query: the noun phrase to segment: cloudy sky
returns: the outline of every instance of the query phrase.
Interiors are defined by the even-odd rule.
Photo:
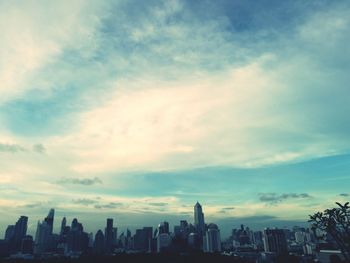
[[[197,0],[41,1],[5,1],[0,1],[0,234],[22,214],[29,215],[30,233],[35,231],[36,220],[43,218],[52,206],[56,209],[56,226],[65,214],[69,220],[76,216],[90,232],[105,226],[105,217],[113,217],[120,228],[154,225],[164,219],[173,224],[183,218],[192,222],[193,205],[197,200],[202,203],[207,221],[216,221],[226,231],[242,222],[261,227],[272,225],[288,225],[307,220],[309,214],[349,199],[350,167],[350,1],[304,0],[226,0],[215,1]]]

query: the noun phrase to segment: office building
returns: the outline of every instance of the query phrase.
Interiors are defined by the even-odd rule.
[[[205,227],[204,214],[202,210],[202,206],[197,202],[194,207],[194,223],[197,231],[199,235],[203,236],[203,235],[205,232]]]
[[[208,229],[205,233],[203,245],[203,250],[206,252],[212,253],[217,252],[221,252],[221,242],[220,231],[217,225],[212,223],[208,225]]]
[[[285,233],[282,229],[268,229],[268,228],[263,231],[263,236],[264,248],[265,252],[273,252],[277,254],[286,254],[288,251],[287,243]]]

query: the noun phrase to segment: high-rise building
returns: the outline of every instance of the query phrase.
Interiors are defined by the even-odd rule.
[[[14,236],[15,230],[15,225],[9,225],[6,230],[5,234],[5,238],[4,238],[6,242],[8,242],[12,240]]]
[[[152,238],[153,228],[151,227],[143,227],[143,229],[137,229],[133,239],[134,241],[134,249],[136,250],[145,252],[150,251],[151,242]]]
[[[193,233],[193,232],[188,235],[188,248],[192,251],[199,251],[200,249],[201,242],[200,238],[201,239],[198,234],[199,233]]]
[[[50,229],[50,233],[52,234],[53,233],[53,229],[54,217],[55,211],[54,209],[50,209],[50,210],[47,217],[44,220],[47,224]]]
[[[208,225],[208,229],[205,233],[204,242],[203,247],[205,252],[209,252],[212,253],[217,252],[221,252],[221,244],[220,231],[217,225],[212,223]]]
[[[33,237],[29,235],[25,236],[22,240],[21,248],[21,252],[24,254],[33,254],[33,248],[34,246]]]
[[[144,234],[146,237],[146,241],[147,251],[150,252],[151,250],[151,246],[153,231],[153,227],[143,227]]]
[[[11,242],[12,244],[12,248],[17,251],[18,251],[21,249],[22,239],[26,236],[27,230],[28,217],[24,216],[21,216],[16,223],[14,229],[13,242]]]
[[[105,238],[103,233],[102,230],[98,230],[95,236],[94,245],[94,253],[97,254],[103,254],[104,252]]]
[[[298,232],[295,232],[295,239],[296,243],[302,244],[305,243],[306,237],[306,236],[305,232],[300,231],[296,231]]]
[[[253,242],[256,246],[258,248],[263,248],[263,233],[261,231],[257,231],[253,233]]]
[[[128,228],[126,231],[126,237],[129,238],[131,237],[131,232]]]
[[[286,238],[285,233],[282,229],[268,229],[268,228],[263,231],[263,236],[264,248],[265,252],[274,252],[277,254],[284,254],[288,252],[287,242]]]
[[[169,223],[165,221],[161,222],[158,226],[158,234],[167,233],[168,235],[169,231]]]
[[[202,210],[202,206],[197,202],[194,207],[194,223],[197,231],[202,237],[205,231],[205,227],[204,214]]]
[[[61,224],[60,235],[63,236],[65,232],[66,228],[66,217],[63,217]]]
[[[171,238],[169,234],[167,233],[162,233],[157,236],[157,251],[158,253],[167,251],[169,248],[171,244]]]
[[[87,233],[85,231],[84,233],[83,225],[80,223],[78,221],[75,217],[72,222],[71,227],[68,233],[67,234],[67,245],[65,249],[65,253],[67,254],[74,253],[78,253],[83,252],[87,250],[89,241],[89,237]]]
[[[110,253],[111,251],[112,253],[113,248],[114,240],[113,242],[114,237],[113,228],[113,220],[112,218],[108,218],[107,220],[107,224],[105,230],[105,244],[106,252]]]
[[[54,213],[55,213],[54,209],[50,209],[50,210],[47,217],[45,218],[43,222],[38,221],[37,228],[35,239],[35,253],[41,253],[46,252],[53,248],[54,244],[53,243],[53,231]]]

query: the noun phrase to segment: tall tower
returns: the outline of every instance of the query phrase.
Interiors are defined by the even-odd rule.
[[[94,245],[94,253],[97,254],[103,254],[104,252],[104,248],[105,238],[103,232],[100,230],[98,230],[95,236]]]
[[[54,209],[50,209],[50,210],[47,217],[44,220],[49,228],[49,232],[51,235],[53,231],[53,227],[54,217],[55,211]]]
[[[22,215],[16,223],[14,229],[13,241],[14,249],[19,250],[21,246],[22,239],[25,237],[27,230],[28,217]]]
[[[202,210],[202,206],[197,202],[194,207],[194,222],[197,232],[201,235],[199,236],[203,236],[203,235],[205,231],[205,226],[204,215]]]
[[[113,220],[112,218],[108,218],[107,220],[107,224],[105,230],[105,244],[106,252],[112,252],[113,244]]]
[[[47,217],[46,217],[42,223],[40,221],[38,222],[36,234],[35,239],[35,252],[37,253],[41,253],[46,252],[51,248],[52,242],[53,227],[54,217],[54,213],[55,213],[54,209],[50,209],[50,210]]]
[[[61,224],[60,236],[61,235],[63,235],[65,231],[66,225],[66,217],[63,217]]]

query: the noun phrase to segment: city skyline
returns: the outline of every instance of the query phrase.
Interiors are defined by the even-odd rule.
[[[165,214],[154,214],[151,220],[147,221],[143,221],[126,224],[118,222],[118,218],[105,215],[106,219],[99,215],[99,221],[94,222],[94,224],[86,226],[86,222],[89,222],[89,218],[85,216],[85,222],[81,219],[77,218],[73,213],[69,216],[64,215],[53,208],[49,209],[48,216],[43,219],[43,214],[37,219],[30,218],[26,215],[18,215],[16,220],[12,221],[13,224],[17,219],[22,217],[26,218],[26,233],[36,238],[43,227],[43,233],[56,234],[60,234],[66,225],[70,225],[74,220],[78,220],[85,225],[85,231],[88,233],[96,233],[102,229],[102,224],[111,220],[111,224],[117,223],[119,233],[125,233],[129,231],[133,232],[143,227],[155,227],[161,223],[158,222],[165,222],[168,224],[167,228],[170,233],[177,225],[183,221],[187,222],[195,227],[200,234],[204,232],[208,225],[215,223],[210,217],[205,221],[202,207],[197,200],[197,203],[192,207],[194,208],[192,216],[174,215],[167,215],[171,217],[161,217]],[[226,221],[220,221],[216,222],[219,226],[223,226],[223,238],[229,237],[233,228],[248,223],[252,230],[262,230],[268,228],[284,228],[286,229],[296,227],[308,227],[311,225],[306,221],[284,221],[280,222],[271,218],[263,216],[259,218],[258,217],[259,223],[252,218],[232,218]],[[6,225],[0,227],[0,236],[6,234]]]
[[[101,230],[104,234],[104,239],[106,243],[106,248],[112,245],[112,239],[117,238],[123,235],[133,235],[133,232],[137,232],[141,229],[151,228],[151,237],[164,233],[173,234],[177,231],[177,227],[192,227],[192,231],[203,237],[212,226],[218,229],[220,227],[213,222],[209,222],[205,220],[205,216],[203,212],[201,204],[197,201],[193,208],[193,215],[190,221],[182,219],[172,225],[167,221],[160,218],[154,219],[159,223],[155,225],[139,225],[134,229],[127,227],[125,229],[121,229],[119,224],[115,220],[115,218],[107,218],[101,219],[106,223],[105,228],[101,225],[97,227],[97,229],[93,231],[85,228],[84,223],[78,218],[74,217],[71,219],[64,216],[58,219],[54,208],[49,209],[48,215],[46,217],[42,216],[43,220],[38,220],[36,226],[35,232],[31,233],[28,227],[30,220],[29,216],[23,215],[18,216],[16,224],[11,224],[5,227],[6,231],[4,231],[4,240],[8,240],[9,236],[13,235],[8,233],[15,233],[18,226],[19,238],[14,235],[18,246],[20,246],[20,242],[23,237],[30,236],[33,238],[37,253],[43,253],[47,248],[49,236],[56,235],[60,236],[66,234],[67,228],[72,228],[79,225],[88,234],[97,235]],[[244,231],[243,225],[248,222],[241,222],[237,225],[231,223],[230,232],[224,239],[227,239],[233,235],[232,231],[237,227]],[[292,227],[283,227],[282,229],[302,228],[304,226],[295,225]],[[271,228],[266,226],[261,229],[249,229],[257,231],[260,231]],[[277,229],[274,225],[271,229]],[[115,230],[115,237],[113,233]],[[187,235],[191,233],[188,231]]]
[[[51,208],[45,218],[38,222],[35,236],[29,234],[27,230],[29,217],[21,215],[14,224],[7,226],[4,238],[0,240],[0,259],[55,259],[69,258],[76,259],[90,257],[98,258],[102,256],[118,257],[138,254],[138,258],[151,255],[160,254],[167,255],[167,260],[175,256],[187,257],[214,254],[220,258],[229,256],[240,262],[275,262],[275,259],[282,258],[281,262],[285,262],[283,258],[290,257],[301,260],[308,260],[324,258],[333,254],[339,256],[341,252],[330,235],[322,239],[317,238],[318,232],[309,227],[297,226],[290,228],[272,228],[266,227],[262,230],[255,230],[246,225],[242,224],[238,227],[231,225],[231,234],[223,239],[220,227],[215,222],[207,222],[202,205],[198,201],[194,204],[192,222],[181,220],[172,226],[166,221],[159,221],[158,226],[140,226],[134,231],[120,229],[113,218],[105,218],[105,228],[101,227],[95,232],[89,232],[81,221],[75,218],[69,223],[66,217],[62,218],[59,232],[53,232],[53,224],[55,220],[55,209]]]
[[[233,224],[243,222],[260,229],[265,226],[290,226],[306,223],[310,214],[349,200],[350,166],[350,88],[350,49],[350,1],[306,1],[300,0],[272,1],[234,0],[206,1],[174,0],[124,1],[61,1],[49,2],[39,1],[0,1],[0,8],[0,226],[12,225],[22,213],[30,218],[29,232],[33,234],[37,222],[53,206],[58,217],[77,218],[94,233],[105,218],[115,218],[120,225],[134,229],[143,225],[156,225],[155,218],[173,223],[192,218],[194,204],[198,201],[205,203],[205,220],[218,224],[222,233],[228,233]],[[55,221],[54,231],[60,228]],[[0,236],[6,231],[1,227]]]

